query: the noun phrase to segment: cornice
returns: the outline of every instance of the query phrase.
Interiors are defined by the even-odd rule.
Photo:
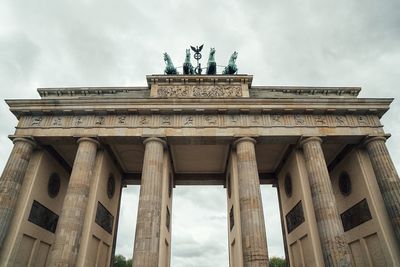
[[[344,98],[356,98],[359,94],[361,90],[361,87],[321,87],[299,86],[251,86],[250,90],[252,97],[289,97],[287,98],[296,97],[314,97],[316,98],[321,97]]]
[[[125,96],[130,93],[141,92],[149,92],[149,88],[144,86],[139,87],[72,87],[50,88],[38,88],[37,90],[39,94],[42,98],[68,98],[87,97],[91,97],[95,96],[102,97],[107,97],[111,96],[113,97],[121,95],[121,97]]]
[[[388,110],[393,98],[294,98],[288,99],[284,98],[274,99],[269,98],[265,99],[250,98],[220,99],[176,99],[154,98],[139,99],[135,98],[118,98],[74,99],[68,98],[66,99],[38,99],[16,100],[6,100],[6,101],[14,115],[18,117],[22,115],[41,114],[104,114],[127,113],[159,114],[184,113],[272,113],[295,114],[293,113],[310,114],[373,114],[380,117]]]
[[[356,98],[361,90],[361,87],[317,87],[295,86],[252,86],[249,88],[251,97],[256,98],[290,98],[295,97],[322,98]],[[99,98],[103,97],[124,98],[128,97],[141,98],[147,98],[150,93],[149,87],[142,86],[136,87],[72,87],[50,88],[38,88],[37,90],[41,98],[53,99],[66,98],[87,98],[94,97]],[[181,77],[183,81],[177,79],[169,78],[171,83],[164,81],[168,78],[162,77],[164,82],[158,82],[157,77],[149,76],[149,86],[156,80],[158,84],[178,84],[182,85],[191,83],[201,83],[197,81],[190,81],[185,79],[186,76]],[[198,78],[202,84],[212,84],[218,82],[219,85],[224,84],[221,80],[213,76],[205,76],[206,80]],[[239,84],[248,83],[248,77],[239,77],[238,81],[229,78],[225,83],[232,84],[236,83]]]
[[[156,74],[152,75],[147,75],[146,78],[149,87],[154,84],[218,84],[229,84],[236,83],[247,84],[251,87],[253,76],[245,74],[229,75],[224,75],[220,74],[216,75],[169,75]]]

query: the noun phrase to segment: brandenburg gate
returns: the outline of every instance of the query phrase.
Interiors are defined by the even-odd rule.
[[[360,87],[302,87],[252,86],[252,75],[233,74],[203,75],[147,75],[148,87],[38,88],[41,99],[5,100],[18,120],[16,131],[10,138],[15,143],[0,179],[0,266],[110,266],[114,254],[122,187],[131,184],[141,185],[132,266],[170,266],[173,188],[182,185],[217,185],[226,187],[228,229],[220,229],[228,232],[230,266],[268,266],[268,254],[264,218],[272,214],[263,214],[260,184],[273,184],[278,192],[282,222],[282,229],[287,259],[292,266],[400,266],[400,180],[385,143],[388,136],[379,120],[388,110],[392,99],[358,98]]]

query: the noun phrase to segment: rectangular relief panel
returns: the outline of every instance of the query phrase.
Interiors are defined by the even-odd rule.
[[[98,203],[97,209],[96,213],[95,222],[106,231],[110,234],[112,234],[113,224],[114,217],[99,201]]]
[[[300,249],[299,241],[297,241],[290,245],[290,249],[292,257],[291,262],[290,261],[291,266],[298,267],[303,267],[303,263],[301,257],[301,253]]]
[[[235,239],[234,239],[231,244],[230,247],[231,256],[230,263],[230,267],[235,267],[237,266],[237,262],[236,255],[237,255],[236,250],[236,244]]]
[[[315,257],[313,257],[314,253],[312,243],[312,242],[307,234],[299,240],[301,244],[302,252],[302,254],[304,258],[304,262],[305,266],[316,266]]]
[[[18,251],[16,259],[14,266],[17,267],[25,267],[29,265],[29,261],[31,257],[34,244],[36,240],[36,239],[30,236],[23,234],[21,242]]]
[[[341,214],[341,218],[343,226],[345,232],[350,230],[358,226],[367,221],[371,220],[372,218],[368,205],[367,201],[368,200],[364,199],[359,202],[348,209]]]
[[[365,237],[365,239],[368,251],[374,267],[383,267],[388,266],[386,262],[378,236],[376,233],[372,234],[372,235]]]
[[[296,228],[304,222],[305,220],[304,214],[301,201],[300,201],[287,213],[286,218],[287,229],[288,233],[290,233]]]
[[[352,254],[353,263],[354,263],[356,267],[362,267],[367,266],[369,265],[367,259],[366,255],[363,252],[361,245],[360,240],[357,240],[349,244]]]
[[[109,255],[109,245],[103,242],[101,244],[100,252],[98,256],[97,266],[101,267],[105,267],[109,266],[108,253]]]
[[[100,239],[93,235],[92,236],[89,247],[87,259],[86,257],[86,264],[88,264],[90,266],[95,266],[96,264],[98,252],[100,244]]]
[[[34,199],[32,206],[28,219],[28,221],[32,222],[32,223],[37,225],[44,229],[53,233],[55,233],[58,221],[59,216],[55,213],[40,203],[35,200]]]
[[[39,247],[37,253],[36,257],[35,255],[36,260],[35,267],[45,267],[47,259],[50,249],[50,244],[48,244],[44,242],[40,242]]]

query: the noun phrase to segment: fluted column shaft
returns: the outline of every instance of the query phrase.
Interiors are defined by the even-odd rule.
[[[50,258],[47,265],[51,267],[60,266],[75,266],[80,245],[80,241],[84,222],[89,193],[90,181],[94,165],[97,152],[97,148],[99,144],[95,139],[84,137],[78,140],[78,148],[63,205],[56,232],[55,241],[50,254]]]
[[[145,146],[145,150],[142,174],[136,230],[132,266],[137,267],[157,267],[158,265],[160,249],[159,248],[160,241],[161,219],[162,197],[162,184],[164,148],[165,142],[158,138],[147,138],[144,142]]]
[[[10,224],[14,211],[21,186],[35,145],[33,140],[26,138],[16,138],[13,140],[14,146],[0,178],[0,248],[1,248]]]
[[[367,139],[364,143],[369,155],[381,193],[383,197],[384,203],[387,211],[395,233],[398,244],[400,245],[400,179],[385,144],[386,138],[384,137],[374,137]]]
[[[319,137],[310,137],[300,142],[303,148],[310,187],[321,245],[325,264],[328,267],[334,266],[339,267],[351,266],[351,254],[350,249],[344,238],[344,232],[337,208],[336,200],[334,196],[330,178],[321,145],[322,141]]]
[[[243,137],[235,142],[236,147],[238,170],[239,194],[241,229],[242,240],[243,262],[243,267],[254,266],[268,266],[268,255],[265,225],[261,195],[259,178],[256,160],[255,149],[255,140],[248,137]]]

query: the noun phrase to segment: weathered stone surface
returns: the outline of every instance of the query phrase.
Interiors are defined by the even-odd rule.
[[[26,138],[17,138],[13,139],[14,145],[13,149],[6,164],[0,179],[0,248],[1,248],[14,212],[18,196],[24,176],[30,160],[35,143],[33,140]]]
[[[149,267],[154,267],[159,266],[160,239],[162,192],[162,175],[164,148],[165,142],[158,138],[147,138],[144,142],[145,146],[145,150],[143,167],[139,201],[135,239],[132,266]]]
[[[81,236],[85,218],[85,214],[89,195],[90,181],[97,152],[97,148],[99,144],[95,139],[83,137],[78,140],[78,150],[75,159],[66,195],[63,204],[61,215],[57,227],[55,241],[49,256],[49,260],[47,266],[51,267],[58,266],[75,266],[79,250]]]
[[[256,140],[248,137],[243,137],[235,142],[237,154],[239,193],[240,213],[243,256],[243,266],[268,266],[268,254],[263,211],[256,158],[254,145]]]
[[[321,145],[322,140],[318,137],[310,137],[303,140],[300,144],[303,148],[310,186],[319,235],[325,264],[328,267],[339,267],[352,266],[351,261],[351,252],[347,243],[344,239],[344,231],[336,206],[336,201],[333,192],[331,182]]]
[[[384,137],[373,137],[367,139],[364,143],[369,155],[375,174],[379,187],[383,197],[384,203],[394,230],[398,244],[400,245],[400,179],[385,144],[386,138]]]

